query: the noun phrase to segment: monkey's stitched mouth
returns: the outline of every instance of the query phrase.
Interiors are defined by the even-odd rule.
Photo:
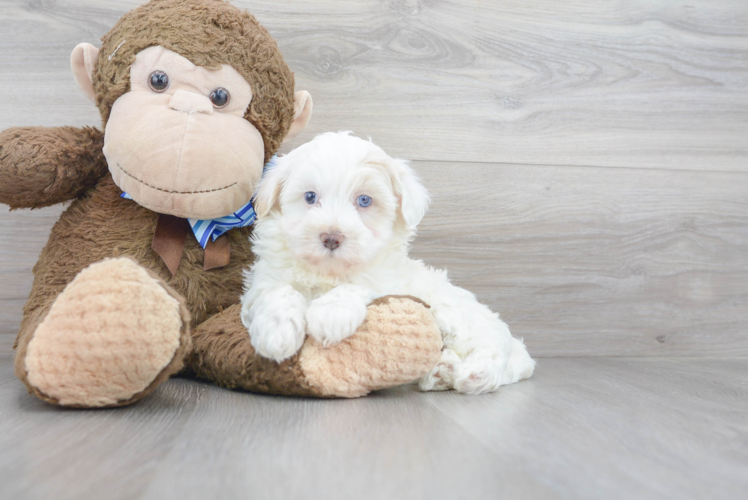
[[[172,194],[199,194],[215,192],[223,190],[228,189],[238,184],[238,182],[234,182],[226,186],[218,188],[205,190],[193,191],[185,191],[185,192],[169,190],[157,187],[150,184],[138,178],[127,171],[117,162],[117,167],[125,174],[134,180],[150,188],[167,193]]]

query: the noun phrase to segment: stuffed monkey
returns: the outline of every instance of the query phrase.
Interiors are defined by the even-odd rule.
[[[31,393],[52,404],[75,407],[122,406],[145,397],[170,376],[179,373],[205,379],[226,387],[279,394],[325,397],[355,397],[420,378],[438,362],[441,348],[439,329],[425,305],[404,297],[385,297],[370,306],[367,321],[352,338],[326,349],[308,338],[299,354],[280,364],[256,355],[238,315],[243,273],[253,260],[249,239],[253,214],[250,202],[265,165],[283,143],[303,130],[311,115],[313,101],[307,92],[294,92],[294,79],[273,39],[254,17],[221,0],[154,0],[126,14],[102,40],[101,50],[84,43],[75,48],[70,59],[77,84],[101,111],[103,132],[93,128],[13,128],[0,133],[0,202],[15,208],[36,208],[73,200],[54,227],[34,269],[34,280],[15,347],[15,372]]]

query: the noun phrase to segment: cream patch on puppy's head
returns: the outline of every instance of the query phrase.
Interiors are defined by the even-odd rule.
[[[279,159],[276,166],[267,173],[261,182],[255,202],[255,209],[260,220],[272,218],[279,223],[286,244],[295,259],[303,261],[326,274],[341,275],[364,266],[390,244],[407,241],[415,232],[415,228],[426,212],[429,200],[428,193],[406,162],[389,157],[383,150],[369,141],[351,136],[349,132],[323,134]]]

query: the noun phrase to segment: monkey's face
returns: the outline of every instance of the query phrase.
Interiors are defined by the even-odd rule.
[[[211,70],[197,66],[178,54],[158,45],[139,52],[130,70],[130,90],[115,101],[106,127],[104,152],[115,183],[139,204],[156,212],[187,218],[208,219],[231,214],[250,200],[263,171],[264,147],[262,135],[244,116],[253,96],[251,86],[232,66],[222,65],[221,69]]]

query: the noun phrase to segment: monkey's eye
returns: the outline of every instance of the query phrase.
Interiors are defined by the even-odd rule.
[[[311,205],[316,203],[317,199],[317,194],[314,192],[305,192],[305,200],[307,203]]]
[[[372,202],[372,198],[370,196],[366,195],[362,195],[358,197],[358,204],[363,208],[369,207]]]
[[[213,104],[215,108],[221,108],[226,107],[230,99],[230,95],[228,91],[224,88],[219,87],[213,90],[210,95],[210,99]]]
[[[151,89],[155,92],[160,93],[164,92],[169,86],[169,78],[167,74],[162,71],[158,70],[151,73],[149,77],[149,85]]]

